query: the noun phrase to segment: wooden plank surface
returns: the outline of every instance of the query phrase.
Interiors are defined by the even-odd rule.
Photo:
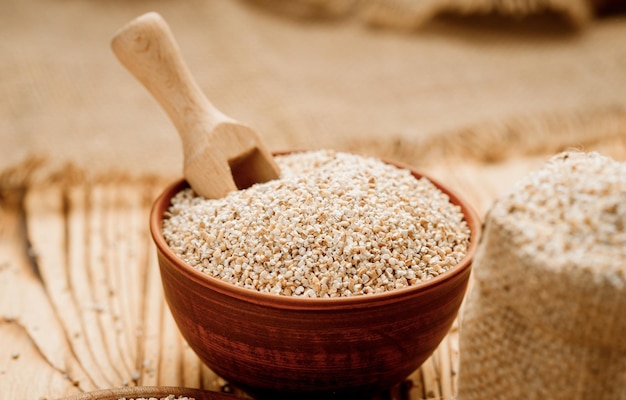
[[[2,195],[0,242],[0,341],[6,345],[0,346],[0,393],[9,393],[11,398],[56,398],[97,389],[141,385],[183,386],[238,392],[203,365],[180,336],[162,296],[160,279],[153,245],[150,240],[147,221],[151,203],[167,182],[163,180],[119,178],[108,182],[77,182],[35,185],[26,188],[5,190]],[[508,189],[524,174],[541,165],[547,155],[510,159],[505,163],[489,164],[471,162],[424,166],[424,171],[454,188],[469,199],[482,216],[494,199]],[[390,390],[386,399],[451,399],[455,396],[459,354],[458,343],[459,328],[456,324],[434,355],[402,384]]]

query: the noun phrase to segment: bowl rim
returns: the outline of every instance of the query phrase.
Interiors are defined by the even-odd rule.
[[[242,398],[235,395],[209,390],[176,386],[135,386],[133,387],[124,387],[105,389],[101,389],[65,397],[57,400],[117,400],[121,398],[144,398],[148,397],[153,398],[158,396],[159,398],[171,395],[179,397],[184,396],[192,396],[198,400],[237,400]]]
[[[170,205],[171,198],[180,191],[190,186],[184,178],[180,178],[168,185],[154,201],[150,211],[149,225],[152,238],[159,252],[177,271],[193,281],[229,297],[237,298],[244,301],[280,309],[304,309],[315,310],[343,308],[357,308],[365,306],[380,305],[400,301],[412,296],[420,296],[431,291],[471,269],[471,264],[480,240],[481,230],[481,222],[477,213],[470,203],[461,197],[454,191],[427,175],[406,164],[375,157],[384,162],[402,169],[408,169],[416,179],[426,178],[449,197],[450,202],[460,207],[470,231],[470,237],[469,246],[465,255],[458,264],[432,279],[413,285],[381,293],[344,297],[322,298],[314,298],[294,297],[261,292],[241,287],[210,276],[187,264],[172,251],[166,241],[162,231],[162,222],[164,218],[164,214]],[[290,152],[281,152],[274,155],[282,155]]]

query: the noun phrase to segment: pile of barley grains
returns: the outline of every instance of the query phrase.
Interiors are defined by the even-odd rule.
[[[373,158],[332,151],[311,151],[275,157],[282,173],[280,179],[254,185],[247,189],[234,192],[224,198],[209,200],[199,197],[189,188],[174,196],[163,223],[163,234],[170,248],[189,265],[211,276],[244,288],[278,295],[309,297],[336,297],[379,293],[417,284],[437,276],[459,263],[466,253],[469,244],[470,230],[459,207],[451,203],[448,197],[425,178],[417,180],[409,172]]]
[[[599,272],[620,273],[622,281],[626,280],[626,271],[624,264],[616,261],[626,259],[626,163],[620,163],[598,153],[564,152],[554,157],[540,170],[532,174],[504,199],[492,212],[506,224],[514,225],[519,233],[511,236],[519,250],[535,257],[540,255],[551,260],[551,264],[567,266],[574,269],[581,265],[593,266]]]
[[[119,400],[196,400],[193,398],[184,396],[178,397],[173,396],[175,395],[168,395],[167,397],[155,398],[157,397],[143,398],[128,398],[128,399],[124,397],[122,398],[117,399]]]

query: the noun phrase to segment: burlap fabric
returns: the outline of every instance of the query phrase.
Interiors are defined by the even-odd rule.
[[[591,21],[594,16],[612,9],[619,1],[605,0],[418,0],[264,0],[248,0],[256,4],[293,17],[302,18],[326,18],[341,19],[352,18],[369,25],[398,29],[417,29],[436,16],[443,14],[472,15],[498,14],[517,18],[550,12],[561,16],[575,26],[582,27]]]
[[[194,76],[210,100],[226,114],[256,127],[272,150],[303,148],[332,148],[380,155],[415,164],[423,163],[425,156],[434,162],[440,150],[465,148],[470,152],[483,152],[493,131],[528,138],[519,146],[492,146],[486,151],[499,158],[527,144],[539,150],[546,141],[564,143],[559,137],[563,129],[584,132],[583,142],[596,139],[602,130],[586,123],[626,108],[624,63],[626,52],[623,42],[626,26],[618,17],[590,19],[583,29],[573,29],[562,15],[575,12],[555,9],[556,0],[519,2],[538,6],[504,6],[515,2],[487,1],[427,1],[250,0],[105,2],[32,0],[0,2],[1,71],[0,134],[0,171],[33,156],[47,156],[51,164],[74,163],[87,170],[105,173],[114,170],[136,174],[151,173],[176,177],[182,173],[181,143],[171,122],[148,93],[119,63],[108,46],[115,30],[146,11],[158,11],[168,21]],[[569,10],[582,7],[589,10],[591,2],[575,0],[560,3]],[[369,18],[384,19],[390,29],[370,29]],[[404,32],[402,16],[420,22],[412,32]],[[436,18],[446,10],[459,18]]]
[[[481,244],[474,262],[475,285],[466,302],[462,320],[460,342],[461,355],[458,400],[494,399],[626,399],[626,166],[594,153],[564,153],[552,159],[544,168],[529,175],[509,194],[501,197],[489,212]],[[546,188],[558,195],[542,198],[541,191]],[[617,168],[596,167],[604,162]],[[567,205],[560,199],[573,199]]]

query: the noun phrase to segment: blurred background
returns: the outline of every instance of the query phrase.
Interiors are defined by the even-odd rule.
[[[439,158],[442,152],[471,152],[480,160],[547,147],[583,146],[597,136],[620,134],[596,128],[604,123],[621,123],[626,102],[626,25],[622,1],[537,1],[439,0],[418,1],[300,0],[180,0],[33,0],[29,1],[3,0],[0,4],[0,171],[34,157],[45,157],[50,168],[70,162],[88,171],[163,174],[177,176],[181,173],[182,151],[176,130],[150,95],[119,63],[110,49],[110,40],[119,27],[147,11],[158,11],[167,20],[197,81],[211,101],[225,113],[258,129],[272,150],[325,147],[384,155],[414,164]]]

